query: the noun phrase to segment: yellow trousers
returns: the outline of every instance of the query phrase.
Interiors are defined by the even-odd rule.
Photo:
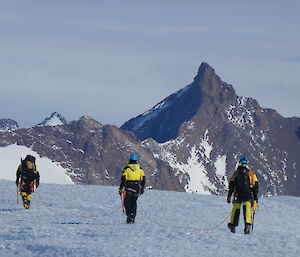
[[[232,207],[230,223],[234,225],[234,226],[238,226],[240,213],[240,209],[243,204],[243,212],[244,220],[245,224],[252,224],[251,211],[251,202],[249,201],[244,201],[246,202],[238,203],[233,203],[233,207]]]
[[[31,197],[32,195],[30,194],[25,192],[21,192],[20,194],[23,201],[23,205],[27,210],[30,206]]]

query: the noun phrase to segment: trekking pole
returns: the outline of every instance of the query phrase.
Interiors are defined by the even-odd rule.
[[[255,210],[252,215],[252,232],[254,228],[254,222],[255,214]]]
[[[18,197],[19,193],[19,189],[17,185],[16,192],[16,197],[17,205],[19,203],[18,199],[20,199]]]

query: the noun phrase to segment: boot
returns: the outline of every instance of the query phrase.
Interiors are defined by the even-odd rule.
[[[247,223],[245,225],[244,234],[250,234],[251,226],[251,224]]]
[[[233,224],[229,223],[228,222],[228,227],[232,233],[235,233],[235,226]]]
[[[134,219],[128,216],[127,219],[126,223],[129,224],[130,223],[134,223]]]

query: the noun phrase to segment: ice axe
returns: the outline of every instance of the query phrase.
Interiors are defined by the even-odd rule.
[[[123,213],[125,213],[125,209],[124,200],[126,196],[126,190],[125,192],[124,187],[121,191],[121,194],[120,194],[122,209]]]

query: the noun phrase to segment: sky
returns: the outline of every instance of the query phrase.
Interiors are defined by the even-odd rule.
[[[274,109],[284,117],[300,116],[300,102],[298,98],[300,94],[300,35],[299,31],[300,17],[300,2],[295,0],[287,1],[244,1],[164,0],[141,1],[51,0],[39,1],[35,0],[17,1],[1,1],[0,16],[0,118],[10,118],[16,120],[22,128],[38,124],[56,110],[69,121],[87,115],[104,124],[121,125],[128,120],[144,112],[171,94],[191,83],[203,61],[212,66],[223,81],[233,85],[238,95],[255,98],[262,107]]]

